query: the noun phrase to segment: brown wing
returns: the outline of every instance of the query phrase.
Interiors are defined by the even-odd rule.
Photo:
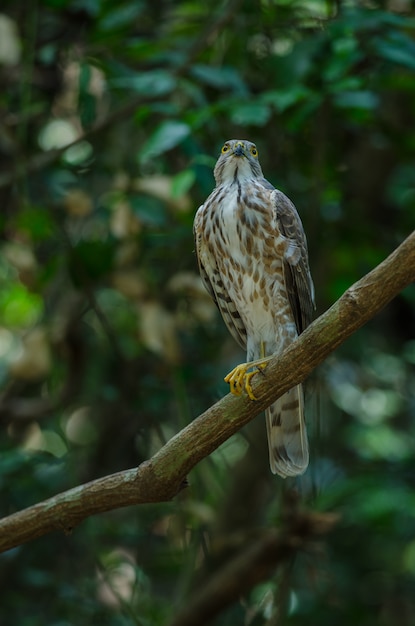
[[[276,189],[273,193],[279,229],[284,236],[295,244],[299,251],[299,255],[284,261],[284,273],[289,300],[294,316],[298,333],[302,333],[312,320],[315,307],[314,294],[314,288],[309,267],[307,241],[299,215],[294,205],[286,195]]]
[[[198,262],[200,275],[205,287],[217,306],[229,331],[237,343],[245,350],[247,337],[246,329],[238,312],[233,302],[228,296],[217,266],[215,262],[208,253],[207,246],[202,236],[203,204],[197,212],[195,217],[193,230],[195,242],[195,249]]]

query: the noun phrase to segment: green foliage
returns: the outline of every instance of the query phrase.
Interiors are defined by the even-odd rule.
[[[153,159],[170,150],[180,144],[190,133],[190,129],[188,125],[184,123],[173,121],[165,121],[158,127],[141,149],[139,155],[140,160],[144,162],[148,160]]]
[[[184,2],[41,0],[36,3],[2,3],[0,19],[0,72],[5,86],[0,97],[0,157],[1,161],[0,356],[1,401],[0,509],[5,516],[75,485],[141,463],[227,390],[222,377],[241,357],[198,279],[192,232],[193,213],[214,187],[212,168],[223,140],[242,136],[257,142],[265,176],[294,200],[307,232],[319,313],[329,306],[349,285],[381,261],[413,227],[415,207],[415,15],[410,3],[290,1],[208,3]],[[341,516],[335,531],[220,614],[214,624],[299,624],[411,626],[415,610],[414,477],[415,301],[413,286],[333,355],[314,377],[308,405],[312,433],[310,470],[297,484],[302,505]],[[26,626],[96,624],[115,626],[168,624],[227,560],[264,527],[280,526],[285,514],[287,484],[269,474],[261,419],[210,455],[189,477],[190,488],[170,503],[125,509],[87,520],[68,537],[56,532],[0,556],[1,622]]]

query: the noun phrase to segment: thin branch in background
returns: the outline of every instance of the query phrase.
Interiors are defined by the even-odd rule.
[[[262,581],[268,579],[276,568],[291,560],[297,552],[305,549],[308,544],[316,539],[328,533],[339,519],[336,515],[328,513],[323,514],[319,513],[295,511],[282,530],[265,530],[256,538],[249,536],[242,550],[219,570],[215,572],[207,582],[205,581],[201,589],[195,591],[185,606],[170,623],[169,626],[202,626],[208,623],[228,606],[232,604]]]

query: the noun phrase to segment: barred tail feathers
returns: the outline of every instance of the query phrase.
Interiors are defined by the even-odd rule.
[[[266,419],[271,472],[284,478],[303,474],[307,468],[309,461],[308,441],[304,416],[304,403],[302,386],[298,385],[287,392],[266,410]]]

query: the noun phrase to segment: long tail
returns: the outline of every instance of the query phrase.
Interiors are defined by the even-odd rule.
[[[279,474],[283,478],[294,476],[304,473],[309,463],[308,441],[304,417],[304,403],[302,386],[298,385],[287,392],[266,410],[266,419],[271,471],[275,474]]]

